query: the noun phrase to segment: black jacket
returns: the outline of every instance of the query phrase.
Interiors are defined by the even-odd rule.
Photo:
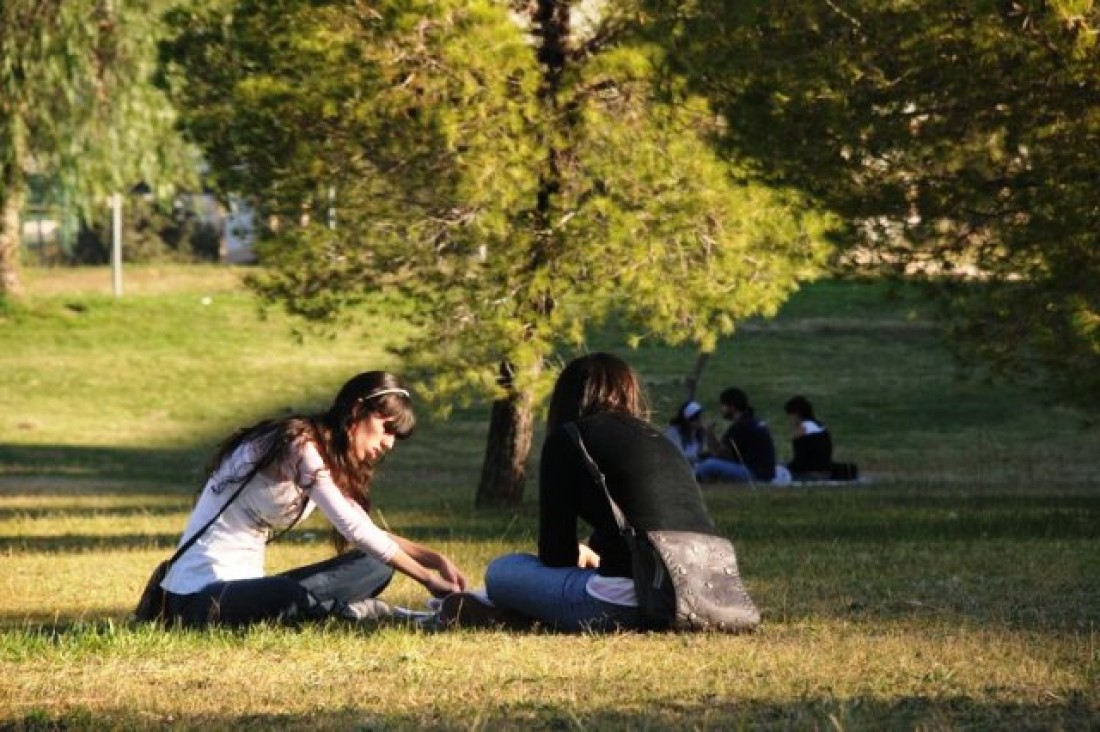
[[[832,454],[833,450],[831,437],[828,431],[822,427],[821,431],[802,435],[792,440],[793,459],[787,466],[793,476],[817,473],[826,474],[830,473],[832,465]]]
[[[742,415],[729,426],[722,439],[723,443],[733,450],[733,461],[741,463],[751,471],[756,479],[762,481],[770,481],[775,478],[776,456],[772,435],[766,425],[749,412]]]
[[[577,424],[589,452],[606,477],[609,490],[631,525],[639,532],[658,529],[692,531],[709,534],[717,532],[706,508],[691,466],[675,446],[660,432],[647,423],[624,414],[602,413],[579,420]],[[578,555],[577,519],[581,518],[593,529],[588,544],[601,558],[599,573],[604,576],[632,577],[629,549],[621,536],[604,494],[590,474],[575,444],[563,428],[546,436],[541,455],[539,495],[539,557],[547,566],[560,567],[576,566]]]

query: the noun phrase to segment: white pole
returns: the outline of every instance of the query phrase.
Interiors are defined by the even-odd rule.
[[[122,196],[117,193],[111,197],[112,219],[112,245],[111,256],[113,293],[116,298],[122,297],[122,258],[121,254],[122,240],[121,230],[122,222],[121,212],[122,206]]]
[[[336,208],[335,204],[336,198],[336,190],[335,186],[330,186],[328,192],[329,205],[328,210],[328,227],[331,231],[336,229]]]

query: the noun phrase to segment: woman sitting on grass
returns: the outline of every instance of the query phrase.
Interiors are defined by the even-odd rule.
[[[688,461],[662,433],[645,421],[645,403],[637,375],[624,361],[610,354],[596,353],[573,360],[559,376],[551,398],[540,469],[538,555],[510,554],[492,561],[485,576],[489,605],[470,592],[444,599],[443,618],[461,625],[520,624],[519,616],[561,631],[632,629],[641,626],[632,574],[631,555],[612,514],[606,495],[590,474],[577,446],[563,426],[575,422],[592,457],[605,475],[609,491],[633,527],[639,532],[658,529],[716,533]],[[586,546],[577,542],[577,518],[594,528]]]
[[[792,461],[786,465],[794,481],[830,480],[832,468],[832,440],[829,432],[814,414],[812,405],[807,398],[799,395],[791,398],[783,406],[792,426]]]
[[[696,464],[707,448],[708,430],[703,426],[702,419],[703,408],[697,401],[689,400],[681,405],[669,422],[669,426],[665,432],[665,436],[676,445],[692,465]]]
[[[370,518],[370,484],[375,468],[398,439],[409,437],[415,422],[409,393],[388,372],[374,371],[357,375],[341,388],[328,412],[266,421],[237,432],[221,445],[212,461],[209,475],[179,545],[183,546],[197,531],[202,534],[172,565],[161,585],[167,592],[167,621],[195,627],[213,623],[236,625],[265,621],[293,621],[337,616],[349,619],[376,619],[390,615],[391,608],[374,597],[387,586],[395,569],[423,584],[434,597],[465,589],[465,578],[451,560],[437,552],[377,527]],[[338,549],[354,548],[326,561],[272,576],[264,576],[265,544],[310,514],[317,506],[336,529]]]

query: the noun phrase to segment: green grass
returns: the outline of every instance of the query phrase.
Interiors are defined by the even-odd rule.
[[[126,625],[125,618],[148,571],[176,541],[208,450],[227,430],[263,416],[319,407],[348,375],[368,367],[398,367],[384,348],[405,335],[399,319],[371,321],[367,337],[291,339],[292,323],[276,312],[262,320],[231,269],[187,268],[127,269],[126,298],[114,301],[104,269],[32,272],[30,299],[0,312],[0,729],[200,728],[385,729],[399,728],[674,729],[1086,729],[1100,726],[1100,460],[1096,428],[1083,416],[1022,388],[962,380],[916,292],[871,283],[823,281],[798,294],[775,321],[747,323],[712,359],[699,394],[713,416],[719,390],[733,384],[745,387],[787,451],[781,405],[795,391],[809,395],[834,433],[839,458],[858,461],[873,483],[853,488],[707,489],[708,505],[737,546],[745,580],[766,618],[761,632],[749,637],[667,635],[565,636],[468,631],[432,635],[404,628],[311,627],[168,633]],[[531,499],[520,511],[476,512],[471,508],[486,432],[485,409],[472,409],[424,426],[389,459],[375,490],[383,518],[391,527],[451,553],[474,578],[499,553],[532,547],[535,515]],[[650,345],[625,353],[623,334],[608,328],[589,345],[623,351],[648,383],[658,422],[677,405],[693,353]],[[269,551],[272,570],[323,558],[329,551],[324,522],[316,517]],[[399,577],[386,595],[412,606],[424,601],[421,588]]]

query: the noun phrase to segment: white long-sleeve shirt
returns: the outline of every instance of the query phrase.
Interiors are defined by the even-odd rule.
[[[212,582],[264,577],[265,546],[272,533],[287,528],[300,514],[304,520],[316,507],[353,546],[388,563],[399,548],[391,536],[374,524],[362,507],[346,498],[335,484],[314,443],[303,438],[292,444],[284,461],[257,474],[221,515],[173,565],[162,583],[163,588],[175,594],[193,594]],[[245,477],[258,457],[254,444],[249,442],[241,445],[223,461],[205,485],[180,541],[180,546],[194,533],[207,524],[236,491],[238,484],[231,479]]]

